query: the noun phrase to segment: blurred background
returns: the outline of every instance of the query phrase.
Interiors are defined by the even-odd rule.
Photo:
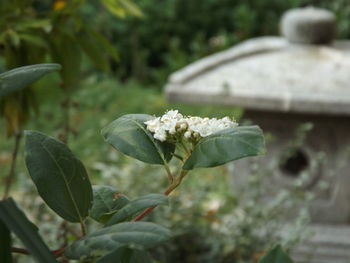
[[[24,65],[53,62],[61,64],[63,68],[59,73],[51,74],[23,91],[0,98],[0,179],[4,180],[10,168],[13,148],[18,134],[25,129],[34,129],[64,140],[85,165],[94,184],[112,185],[131,198],[152,192],[159,192],[166,186],[166,179],[159,167],[147,165],[121,155],[104,142],[100,133],[101,128],[113,120],[126,113],[143,113],[159,115],[168,109],[179,109],[183,114],[216,117],[230,116],[239,120],[243,112],[242,108],[207,105],[188,105],[168,102],[163,95],[163,89],[171,73],[206,56],[226,49],[244,40],[261,36],[279,35],[279,23],[281,15],[290,8],[314,5],[332,10],[337,18],[337,38],[350,39],[350,1],[343,0],[173,0],[1,0],[0,5],[0,72]],[[266,249],[279,241],[289,249],[310,235],[304,228],[309,221],[306,205],[313,197],[307,193],[284,189],[277,193],[273,202],[259,203],[264,190],[263,178],[270,175],[256,172],[249,179],[238,196],[232,188],[229,166],[195,171],[173,196],[170,208],[158,208],[149,218],[171,228],[176,235],[172,241],[152,252],[159,262],[255,262]],[[16,173],[16,183],[13,194],[23,208],[30,214],[33,221],[40,222],[42,236],[53,247],[59,247],[61,220],[45,207],[29,178],[24,166],[22,144],[20,144]],[[288,226],[293,230],[277,237],[274,233]],[[298,207],[297,215],[290,221],[288,211],[294,207]],[[18,257],[19,262],[28,262],[26,258]]]

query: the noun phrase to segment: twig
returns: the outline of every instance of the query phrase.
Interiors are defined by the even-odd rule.
[[[81,230],[82,234],[82,238],[83,237],[86,235],[86,227],[84,222],[82,221],[80,221]]]
[[[180,185],[183,178],[187,175],[188,171],[184,170],[182,170],[178,178],[165,190],[163,194],[168,196],[170,193]],[[156,206],[152,206],[154,207],[150,207],[144,210],[144,211],[132,220],[135,222],[140,221],[144,217],[150,213]]]
[[[168,179],[170,184],[172,184],[174,182],[174,178],[168,165],[166,164],[165,163],[164,167],[167,173]]]
[[[26,249],[22,248],[12,247],[10,252],[17,253],[25,255],[31,255],[29,251]],[[62,256],[67,246],[64,246],[56,250],[52,250],[51,252],[53,253],[54,257],[58,258],[58,257]]]

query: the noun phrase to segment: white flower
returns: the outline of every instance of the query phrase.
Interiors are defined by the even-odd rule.
[[[184,133],[184,137],[188,139],[190,138],[192,134],[191,131],[187,131]]]
[[[147,129],[152,132],[155,132],[156,128],[160,125],[160,119],[159,117],[154,119],[153,119],[145,122],[146,126],[147,124]]]
[[[164,114],[164,115],[145,122],[148,130],[152,132],[155,139],[162,141],[169,141],[173,142],[182,138],[183,137],[189,141],[197,141],[201,138],[206,137],[214,133],[224,129],[236,127],[238,124],[230,119],[229,117],[225,117],[221,119],[211,118],[203,118],[195,116],[185,117],[180,113],[176,110],[170,110]]]

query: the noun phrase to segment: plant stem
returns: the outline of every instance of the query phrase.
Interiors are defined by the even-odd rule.
[[[80,221],[81,230],[82,234],[82,237],[86,235],[86,227],[84,222],[82,221]]]
[[[17,131],[15,135],[15,144],[14,149],[12,155],[11,166],[8,175],[5,180],[5,189],[3,197],[3,199],[6,199],[8,197],[10,190],[12,184],[14,180],[15,174],[16,161],[20,144],[21,136],[22,136],[22,132]]]
[[[186,176],[189,171],[183,170],[182,170],[178,178],[171,184],[169,186],[164,192],[163,194],[166,195],[168,195],[181,184],[182,179]],[[144,217],[150,213],[156,206],[152,206],[154,207],[150,207],[144,210],[144,211],[132,220],[135,222],[140,221]]]
[[[173,183],[174,179],[174,178],[168,165],[166,164],[165,163],[164,167],[167,173],[168,179],[171,185]]]
[[[185,153],[188,157],[191,153],[191,151],[187,148],[186,144],[182,141],[181,140],[180,144],[183,148],[185,152]]]
[[[16,253],[27,255],[30,255],[29,251],[23,248],[12,247],[11,250],[11,252]]]
[[[23,248],[12,247],[11,250],[12,253],[17,253],[25,255],[31,255],[29,251],[27,249]],[[66,246],[63,247],[56,250],[52,250],[51,252],[55,255],[53,256],[57,258],[63,255],[63,254],[66,248]]]

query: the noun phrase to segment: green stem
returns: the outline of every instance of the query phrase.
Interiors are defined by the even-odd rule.
[[[171,184],[169,186],[164,192],[163,194],[166,195],[168,195],[175,189],[180,185],[183,179],[188,173],[190,171],[182,170],[178,178]],[[144,210],[143,212],[133,219],[134,222],[139,221],[142,219],[152,211],[156,206],[152,206],[154,207],[150,207]]]
[[[164,167],[167,173],[168,179],[171,185],[173,183],[174,179],[174,178],[172,174],[168,165],[169,164],[164,164]]]
[[[8,197],[12,183],[13,183],[15,177],[15,173],[16,161],[20,144],[20,142],[22,134],[21,132],[16,132],[15,137],[15,144],[14,149],[12,155],[11,166],[8,175],[5,180],[5,189],[3,197],[3,199],[6,199]]]
[[[182,141],[181,140],[180,144],[183,148],[187,156],[188,156],[192,153],[191,152],[187,147],[186,144]]]
[[[82,236],[83,238],[86,234],[86,227],[84,221],[80,221],[81,230],[82,234]]]

